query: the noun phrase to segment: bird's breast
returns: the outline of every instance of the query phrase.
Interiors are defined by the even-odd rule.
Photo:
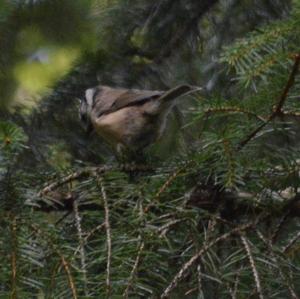
[[[138,135],[142,131],[145,124],[145,121],[141,114],[139,107],[128,107],[116,111],[112,113],[102,115],[99,117],[95,117],[92,119],[95,130],[99,134],[112,143],[113,145],[117,143],[121,143],[125,145],[130,146],[130,140],[132,136]]]
[[[169,109],[161,109],[158,113],[154,104],[145,103],[144,105],[126,107],[116,111],[107,114],[103,114],[99,116],[93,112],[91,116],[92,122],[96,132],[114,146],[121,144],[131,149],[141,149],[156,141],[161,135],[165,127],[166,119]]]

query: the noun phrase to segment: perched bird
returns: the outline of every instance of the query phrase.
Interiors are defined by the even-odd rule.
[[[161,137],[166,125],[167,117],[175,103],[175,99],[181,96],[201,89],[185,85],[181,85],[167,91],[157,91],[130,89],[114,88],[100,85],[86,90],[85,97],[81,100],[80,111],[81,120],[85,123],[86,128],[89,133],[94,131],[103,137],[109,143],[114,147],[118,154],[130,153],[136,155],[142,152],[143,149],[154,142]]]

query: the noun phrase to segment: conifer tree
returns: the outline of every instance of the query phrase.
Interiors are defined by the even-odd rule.
[[[299,276],[299,218],[300,214],[299,189],[299,117],[300,65],[299,39],[300,1],[294,1],[291,5],[277,1],[262,1],[262,7],[250,6],[256,14],[255,29],[247,27],[229,28],[229,33],[239,38],[233,41],[222,28],[214,28],[214,24],[234,24],[229,17],[235,12],[238,20],[247,20],[246,1],[201,1],[158,1],[115,1],[91,1],[96,34],[101,40],[94,50],[82,57],[66,77],[56,84],[52,94],[43,98],[38,106],[26,116],[19,107],[13,114],[6,106],[1,110],[0,135],[0,254],[2,258],[0,276],[0,298],[265,298],[298,298],[300,293]],[[184,127],[170,126],[177,138],[169,141],[175,150],[164,155],[162,146],[156,145],[149,149],[149,169],[121,165],[113,159],[108,147],[98,140],[92,141],[84,137],[77,119],[75,96],[80,96],[87,87],[97,83],[97,77],[105,84],[144,88],[154,86],[158,89],[177,83],[183,78],[191,83],[201,83],[207,91],[179,104],[178,112],[183,111]],[[73,12],[79,29],[83,23],[77,17],[83,14],[84,1],[76,1],[69,6],[70,1],[24,1],[14,1],[12,6],[3,7],[0,22],[0,32],[12,21],[27,24],[28,12],[46,15],[50,6],[55,12],[63,3],[66,10]],[[5,37],[12,43],[6,43],[11,60],[6,60],[5,71],[10,72],[15,61],[14,43],[19,27],[14,25],[15,35]],[[215,46],[215,62],[207,58]],[[269,22],[264,23],[260,15],[268,16]],[[201,53],[201,38],[207,43]],[[60,43],[72,41],[61,37]],[[32,19],[41,27],[38,17]],[[69,36],[67,28],[61,32]],[[214,30],[220,34],[212,37]],[[56,111],[64,111],[63,117]]]

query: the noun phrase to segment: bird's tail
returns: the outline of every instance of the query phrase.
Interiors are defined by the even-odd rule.
[[[188,85],[179,85],[169,90],[162,95],[159,99],[159,101],[170,101],[175,99],[178,97],[192,93],[202,90],[202,88]]]

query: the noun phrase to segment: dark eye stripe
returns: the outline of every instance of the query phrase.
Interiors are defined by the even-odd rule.
[[[80,99],[80,100],[85,103],[87,103],[86,97],[85,96]]]
[[[87,122],[87,115],[85,114],[81,114],[80,117],[83,122]]]

